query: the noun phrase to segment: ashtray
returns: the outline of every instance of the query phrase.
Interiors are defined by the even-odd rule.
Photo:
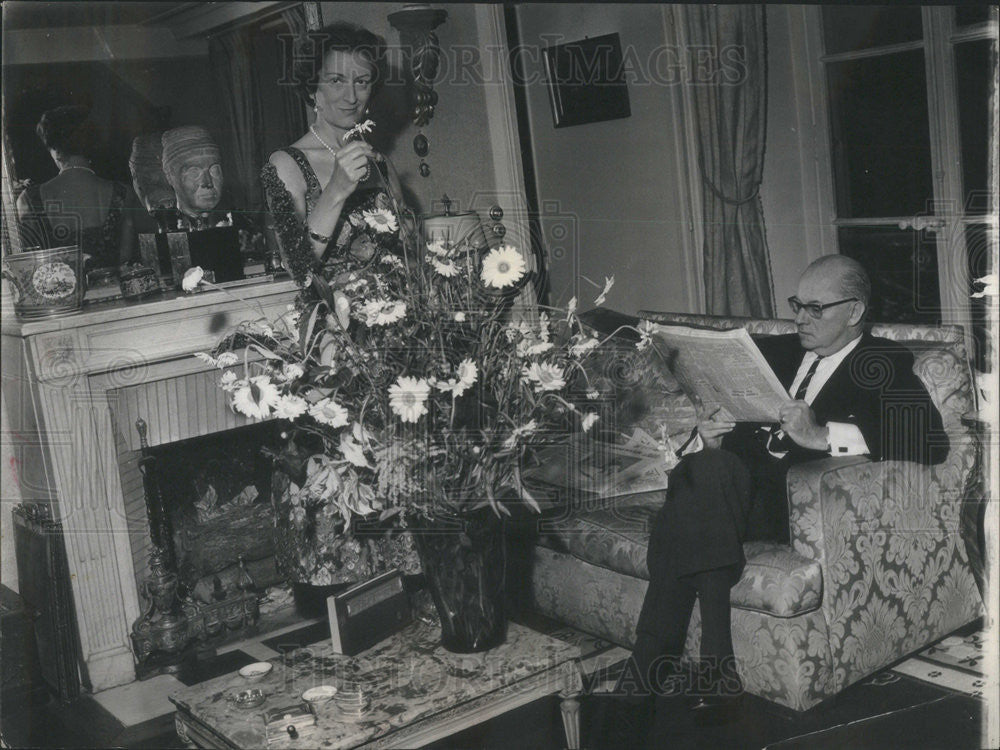
[[[266,697],[262,690],[258,688],[253,688],[241,691],[230,697],[230,701],[238,708],[245,709],[250,709],[255,708],[265,703]]]
[[[245,666],[239,669],[238,673],[242,677],[250,681],[258,681],[262,679],[272,671],[273,665],[268,662],[257,662]]]
[[[306,690],[302,695],[302,699],[315,708],[330,701],[338,692],[337,688],[331,685],[321,685]]]

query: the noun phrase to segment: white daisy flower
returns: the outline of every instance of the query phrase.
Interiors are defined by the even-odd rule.
[[[371,132],[375,125],[374,121],[370,119],[365,119],[367,120],[358,123],[346,132],[341,140],[346,143],[352,139],[361,135],[366,134]]]
[[[399,321],[404,317],[406,310],[406,304],[399,300],[387,300],[375,299],[364,304],[362,309],[367,325],[371,326],[378,325],[388,325]]]
[[[523,258],[515,247],[508,245],[501,245],[487,254],[483,260],[481,276],[483,281],[489,286],[500,289],[516,284],[526,274],[526,266]]]
[[[255,376],[236,385],[232,393],[232,404],[233,408],[248,417],[262,419],[269,417],[273,408],[277,405],[280,396],[277,389],[267,376]]]
[[[427,242],[427,248],[432,254],[442,258],[450,257],[452,253],[452,249],[449,243],[441,239],[436,239]]]
[[[533,363],[523,368],[522,373],[522,377],[532,382],[536,391],[549,391],[558,390],[566,386],[563,370],[555,365],[548,363]]]
[[[478,376],[478,366],[470,359],[466,358],[459,365],[457,369],[457,378],[446,381],[433,381],[432,385],[442,391],[451,393],[454,397],[458,397],[464,394],[475,382]]]
[[[395,232],[398,228],[398,224],[395,217],[390,211],[383,209],[364,210],[363,217],[368,225],[377,232],[384,233]]]
[[[584,432],[588,432],[599,419],[599,415],[593,412],[589,412],[582,417],[581,425]]]
[[[222,374],[219,383],[220,387],[226,392],[232,392],[237,387],[238,383],[236,374],[232,371],[227,371]]]
[[[294,420],[304,414],[309,407],[308,402],[302,397],[295,395],[287,395],[280,398],[274,410],[274,416],[280,419]]]
[[[429,396],[430,386],[427,380],[404,376],[400,376],[395,383],[389,388],[390,406],[393,411],[402,421],[416,423],[422,415],[427,413],[426,402]]]
[[[186,292],[192,292],[202,282],[204,275],[204,271],[201,266],[193,266],[186,270],[182,279],[182,289]]]
[[[236,365],[239,361],[238,355],[233,352],[222,352],[216,361],[216,366],[220,369],[224,369]]]
[[[252,321],[247,323],[247,331],[251,334],[258,335],[269,338],[274,338],[274,330],[269,324]]]
[[[636,344],[636,349],[641,351],[650,346],[652,342],[651,338],[654,324],[650,321],[644,320],[639,323],[638,328],[640,335],[640,340]]]
[[[536,420],[532,419],[528,423],[514,428],[511,434],[504,442],[503,447],[507,450],[512,450],[516,445],[520,438],[526,435],[534,433],[537,429],[538,425]]]
[[[605,277],[605,281],[604,286],[601,292],[595,300],[595,305],[601,305],[606,301],[606,296],[614,284],[614,275],[610,277]]]
[[[598,346],[600,342],[596,337],[588,337],[575,343],[570,346],[570,353],[574,356],[581,356]]]
[[[451,260],[440,260],[434,256],[428,255],[425,260],[430,263],[434,269],[436,273],[447,278],[451,278],[457,275],[459,271],[459,267]]]
[[[453,318],[455,322],[461,323],[466,321],[466,316],[465,312],[460,311],[453,314]]]
[[[304,369],[301,364],[293,363],[285,363],[282,367],[281,377],[286,381],[292,381],[302,377],[304,374]]]
[[[328,426],[335,428],[342,427],[348,424],[349,420],[347,409],[335,401],[331,398],[324,398],[311,406],[308,413],[317,421]]]

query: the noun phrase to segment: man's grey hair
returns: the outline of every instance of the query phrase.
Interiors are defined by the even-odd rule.
[[[817,273],[822,274],[826,278],[830,278],[835,275],[839,281],[840,292],[846,298],[855,298],[863,302],[867,311],[870,302],[871,292],[871,284],[869,276],[861,263],[847,256],[839,254],[831,254],[822,256],[809,265],[803,275]]]
[[[843,260],[841,281],[840,282],[841,290],[845,297],[854,297],[862,301],[867,309],[869,306],[871,294],[871,284],[869,276],[863,266],[855,260],[842,255]]]

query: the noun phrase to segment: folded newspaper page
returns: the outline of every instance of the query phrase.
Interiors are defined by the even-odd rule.
[[[653,331],[659,350],[664,354],[673,373],[692,400],[700,399],[707,415],[721,408],[720,417],[739,422],[778,422],[779,407],[792,400],[744,327],[726,331],[695,329],[683,326],[655,325]]]

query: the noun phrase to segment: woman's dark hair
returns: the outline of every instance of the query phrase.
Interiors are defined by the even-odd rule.
[[[296,91],[308,104],[312,105],[325,59],[329,52],[338,51],[359,54],[370,62],[373,68],[372,94],[374,94],[385,80],[386,70],[385,42],[383,38],[359,26],[344,22],[336,22],[316,31],[306,32],[305,38],[298,40],[293,68]]]
[[[47,148],[65,156],[93,156],[96,140],[93,125],[88,118],[89,107],[78,105],[56,107],[43,113],[36,128],[36,133]]]

